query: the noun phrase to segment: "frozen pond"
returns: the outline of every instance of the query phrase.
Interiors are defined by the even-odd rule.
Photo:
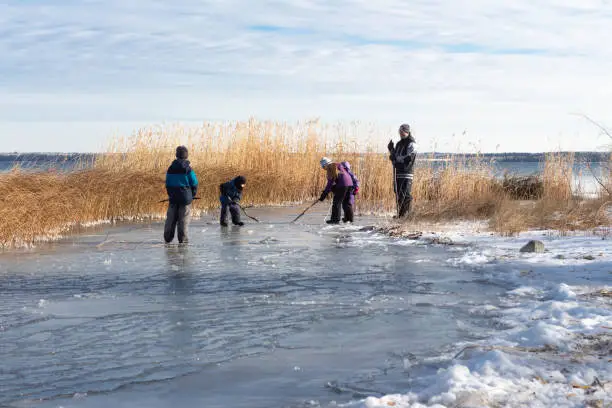
[[[499,295],[511,286],[484,276],[480,270],[447,262],[455,248],[429,245],[408,245],[353,227],[323,225],[323,212],[307,215],[297,224],[288,224],[296,209],[251,209],[264,222],[221,230],[211,215],[192,222],[190,246],[164,245],[161,241],[162,227],[159,223],[128,225],[101,229],[32,250],[0,254],[0,407],[294,407],[325,406],[406,391],[414,380],[408,367],[421,359],[449,351],[456,342],[479,340],[497,329],[490,319],[468,312],[473,307],[498,304]],[[373,220],[359,218],[359,225],[372,225]]]

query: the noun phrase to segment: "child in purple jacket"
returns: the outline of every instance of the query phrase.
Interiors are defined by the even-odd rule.
[[[333,191],[333,199],[331,219],[326,222],[329,224],[339,224],[340,220],[341,208],[344,212],[344,218],[345,222],[353,222],[353,216],[352,193],[353,183],[352,179],[344,165],[332,162],[328,157],[323,157],[320,162],[321,167],[327,171],[327,184],[319,199],[323,202],[329,193]]]

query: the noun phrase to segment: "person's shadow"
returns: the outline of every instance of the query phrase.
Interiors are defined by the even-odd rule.
[[[244,235],[242,230],[246,227],[235,226],[230,224],[229,226],[220,228],[220,238],[222,242],[222,245],[240,245],[242,239]]]
[[[166,315],[171,326],[170,332],[174,334],[166,339],[176,358],[183,358],[190,359],[197,350],[197,345],[193,343],[193,335],[196,329],[198,317],[197,308],[197,302],[194,296],[196,277],[193,270],[194,260],[187,245],[173,245],[165,247],[165,253],[168,267],[166,272],[168,284],[164,299],[166,299]]]
[[[192,262],[188,246],[184,244],[180,244],[176,245],[165,245],[165,252],[168,268],[168,272],[175,276],[179,276],[184,274],[188,271],[189,267]]]

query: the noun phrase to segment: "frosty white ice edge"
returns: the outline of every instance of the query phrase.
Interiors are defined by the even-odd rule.
[[[472,248],[448,260],[452,264],[481,270],[485,278],[511,282],[517,287],[502,296],[499,306],[485,305],[473,307],[472,314],[489,317],[500,330],[483,340],[457,344],[454,349],[437,358],[426,358],[410,368],[410,392],[367,398],[360,402],[346,405],[373,408],[393,406],[399,408],[485,407],[562,407],[607,406],[612,400],[612,311],[610,299],[612,276],[612,244],[605,236],[555,237],[554,232],[526,233],[517,238],[502,238],[481,234],[455,232],[448,235],[457,240],[471,242]],[[529,239],[542,239],[548,250],[545,254],[520,254],[518,250]],[[435,371],[429,367],[441,367]]]

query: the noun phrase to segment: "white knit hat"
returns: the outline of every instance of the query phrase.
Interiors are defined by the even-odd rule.
[[[320,164],[323,169],[332,162],[332,160],[326,157],[324,157],[320,160]]]

